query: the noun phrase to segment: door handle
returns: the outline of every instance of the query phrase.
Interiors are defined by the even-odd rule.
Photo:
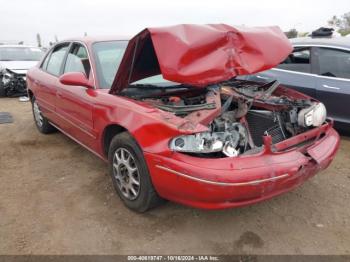
[[[323,87],[329,89],[340,90],[340,88],[339,87],[329,86],[325,84],[323,84]]]

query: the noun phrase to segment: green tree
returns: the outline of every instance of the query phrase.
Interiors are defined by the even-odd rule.
[[[328,25],[332,27],[337,27],[337,28],[339,27],[341,23],[341,19],[340,19],[335,15],[328,21]]]
[[[329,25],[333,27],[337,29],[335,30],[343,36],[350,34],[350,12],[348,12],[344,14],[339,18],[338,17],[334,15],[328,22],[328,26]]]
[[[307,37],[309,34],[309,32],[299,32],[298,35],[300,37]]]
[[[36,35],[38,47],[42,47],[41,38],[40,34],[38,32],[37,35]]]
[[[288,30],[290,31],[285,32],[286,36],[289,38],[296,38],[298,35],[298,31],[294,28],[292,29]]]

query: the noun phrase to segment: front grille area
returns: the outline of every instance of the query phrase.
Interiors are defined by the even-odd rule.
[[[284,140],[285,140],[285,136],[281,128],[278,124],[274,126],[265,131],[265,134],[270,135],[272,138],[272,143],[275,144]]]
[[[263,143],[263,136],[266,134],[270,135],[274,144],[284,140],[285,136],[280,124],[278,118],[274,116],[272,112],[268,111],[258,110],[252,110],[247,113],[246,118],[249,126],[249,130],[251,134],[253,141],[256,146],[261,146]]]

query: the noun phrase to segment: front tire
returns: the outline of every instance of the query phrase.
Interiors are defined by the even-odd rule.
[[[148,168],[140,148],[136,142],[126,131],[117,135],[112,140],[109,149],[108,157],[109,163],[109,172],[112,178],[114,187],[117,193],[127,207],[132,210],[141,213],[146,211],[161,204],[164,200],[159,197],[153,186],[149,173]]]
[[[34,96],[32,99],[32,110],[35,123],[36,126],[40,133],[47,134],[51,133],[56,131],[56,130],[49,122],[47,118],[43,115],[39,106]]]

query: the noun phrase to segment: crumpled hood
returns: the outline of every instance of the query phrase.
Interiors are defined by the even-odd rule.
[[[292,50],[291,44],[279,27],[250,27],[237,26],[233,27],[225,24],[195,25],[186,24],[166,27],[145,29],[130,40],[123,57],[110,91],[115,94],[127,87],[132,82],[155,75],[162,74],[163,78],[174,82],[201,87],[227,80],[238,75],[252,74],[272,68],[284,60]]]
[[[35,66],[38,62],[39,61],[0,61],[0,70],[5,69],[9,69],[14,72],[18,74],[26,74],[27,70]]]

